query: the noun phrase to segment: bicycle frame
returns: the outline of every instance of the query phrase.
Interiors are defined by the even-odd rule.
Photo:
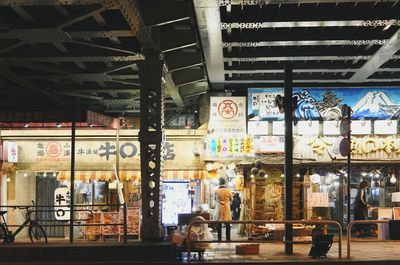
[[[32,221],[29,215],[30,215],[30,212],[33,212],[28,210],[27,211],[26,215],[25,220],[22,224],[18,226],[17,230],[11,234],[11,233],[13,231],[10,230],[6,220],[4,214],[0,215],[2,216],[2,223],[1,223],[4,227],[6,231],[7,234],[10,234],[15,238],[15,237],[23,228],[28,227],[27,224],[31,224]]]

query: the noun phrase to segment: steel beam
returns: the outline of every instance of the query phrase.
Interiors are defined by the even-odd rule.
[[[358,1],[352,0],[317,0],[319,1],[311,0],[219,0],[219,5],[221,6],[238,5],[257,5],[278,4],[294,4],[309,3],[313,4],[326,3],[339,3],[370,2],[380,2],[376,0],[356,0]],[[385,2],[392,2],[394,3],[399,1],[397,0],[385,0]]]
[[[226,57],[224,58],[224,62],[245,62],[268,61],[312,61],[329,60],[334,61],[361,60],[368,60],[372,58],[372,55],[365,55],[359,56],[355,55],[357,56],[294,56],[260,57]]]
[[[17,39],[24,40],[27,42],[47,42],[58,41],[69,42],[73,38],[102,38],[125,37],[134,37],[133,31],[129,30],[122,30],[100,31],[65,31],[60,29],[54,28],[41,28],[39,29],[14,29],[9,32],[4,32],[0,33],[0,39]]]
[[[104,97],[89,95],[81,93],[77,93],[71,92],[61,91],[63,92],[56,92],[60,95],[70,96],[75,97],[88,99],[97,100],[102,100],[103,98]]]
[[[32,23],[36,23],[36,21],[23,7],[17,6],[12,6],[12,9],[21,17],[26,21]]]
[[[103,6],[90,6],[85,8],[87,9],[81,12],[81,13],[77,15],[72,17],[68,17],[57,26],[55,27],[58,29],[60,29],[65,28],[74,24],[81,21],[91,17],[102,12],[106,10],[107,8]]]
[[[0,58],[0,64],[7,64],[8,62],[27,63],[47,63],[45,62],[51,63],[72,62],[76,61],[81,62],[132,62],[137,61],[144,60],[144,55],[140,53],[135,53],[134,55],[124,56],[80,56],[82,57],[76,56],[62,56],[44,57],[40,56],[34,57],[4,57]]]
[[[400,30],[398,30],[365,64],[351,77],[350,81],[355,82],[365,81],[365,80],[379,69],[379,67],[392,58],[392,56],[396,54],[400,49]]]
[[[218,0],[200,0],[198,1],[193,1],[202,45],[205,59],[207,66],[207,72],[209,79],[212,83],[224,83],[224,61],[222,47],[222,40],[221,25],[220,10]]]
[[[136,0],[121,0],[117,1],[111,1],[120,7],[119,8],[126,21],[129,25],[132,31],[135,35],[141,44],[145,46],[153,44],[153,40],[152,39],[150,30],[146,27],[144,22],[137,7]]]
[[[135,98],[132,98],[128,99],[101,99],[100,98],[99,103],[106,106],[122,106],[120,105],[134,107],[137,105],[137,101]]]
[[[356,68],[347,68],[339,69],[341,68],[331,69],[322,69],[318,68],[320,69],[293,69],[294,74],[295,73],[320,73],[318,72],[325,73],[331,73],[350,72],[356,72],[360,69]],[[250,70],[245,69],[247,70],[225,70],[225,73],[232,74],[236,73],[239,74],[257,74],[278,73],[284,73],[284,69],[260,69]],[[377,72],[399,72],[400,70],[400,66],[399,64],[399,68],[380,68],[375,71]]]
[[[139,76],[134,74],[132,75],[110,75],[103,73],[91,73],[89,74],[86,73],[82,74],[75,74],[53,75],[38,75],[38,74],[30,76],[26,75],[23,76],[26,78],[35,79],[56,80],[72,80],[84,82],[89,81],[119,81],[121,78],[122,80],[131,79],[138,80]]]
[[[371,27],[382,26],[386,27],[391,25],[398,26],[400,25],[400,20],[344,20],[342,21],[290,21],[268,22],[251,22],[247,23],[239,22],[233,22],[229,23],[223,22],[221,24],[221,30],[234,29],[254,29],[277,28],[312,27]]]
[[[44,6],[55,5],[59,6],[68,5],[88,5],[99,4],[103,4],[108,1],[102,0],[1,0],[0,2],[0,6],[11,6],[9,7],[16,6]]]
[[[52,105],[58,106],[62,106],[64,105],[62,101],[52,93],[46,89],[41,88],[41,89],[38,88],[32,84],[22,78],[21,76],[17,75],[11,71],[8,67],[4,66],[0,66],[0,76],[4,79],[8,80],[17,85],[21,88],[24,89],[31,91],[45,101]]]
[[[350,83],[348,84],[355,83],[348,80],[350,79],[299,79],[295,79],[294,82],[299,83]],[[240,84],[269,83],[280,84],[284,82],[280,79],[267,79],[263,80],[228,80],[224,81],[225,83],[234,84]],[[389,82],[400,82],[400,78],[385,78],[387,79],[382,78],[382,79],[375,78],[373,79],[368,79],[362,82],[366,83],[370,83]]]
[[[250,42],[223,42],[222,45],[223,48],[236,47],[251,47],[255,48],[259,47],[280,46],[321,46],[346,45],[350,46],[371,45],[382,45],[388,40],[380,40],[374,39],[376,40],[309,40],[287,41],[272,41]]]
[[[178,107],[184,107],[184,103],[180,94],[172,78],[170,73],[169,73],[167,68],[164,63],[163,70],[163,77],[162,81],[164,81],[165,90],[166,94],[170,96]]]

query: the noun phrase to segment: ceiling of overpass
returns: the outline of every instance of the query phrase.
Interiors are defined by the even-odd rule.
[[[80,106],[114,116],[138,115],[141,84],[138,74],[137,62],[145,59],[144,49],[150,45],[159,49],[165,60],[163,80],[166,91],[167,111],[175,114],[198,104],[199,94],[231,90],[245,93],[247,87],[275,87],[283,85],[284,76],[283,69],[287,63],[292,64],[294,86],[331,87],[400,86],[400,1],[339,0],[149,0],[0,0],[0,109],[35,109],[43,107],[61,107]]]
[[[274,87],[282,86],[284,78],[284,66],[289,63],[293,66],[293,81],[295,86],[332,87],[383,86],[400,86],[400,1],[379,1],[321,0],[317,1],[303,0],[200,0],[194,2],[208,73],[213,90],[233,90],[246,91],[243,89],[252,86]]]
[[[145,59],[143,51],[148,45],[160,50],[165,60],[162,82],[166,90],[167,109],[181,110],[196,103],[198,95],[205,93],[208,88],[196,26],[191,2],[183,0],[150,0],[142,1],[120,0],[1,0],[0,8],[0,108],[10,110],[67,107],[81,106],[114,116],[129,116],[139,112],[139,100],[141,85],[138,73],[137,62]]]

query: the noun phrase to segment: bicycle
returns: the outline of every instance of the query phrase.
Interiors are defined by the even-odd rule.
[[[34,210],[30,210],[31,207],[34,207],[34,202],[32,200],[33,206],[19,207],[14,207],[14,210],[18,208],[19,209],[26,210],[25,221],[18,228],[14,233],[9,229],[8,225],[4,216],[8,211],[0,211],[1,218],[0,221],[0,242],[7,243],[13,243],[17,234],[25,227],[29,224],[28,231],[29,237],[32,243],[37,242],[43,242],[47,243],[47,236],[45,231],[42,227],[37,220],[32,220],[31,214],[35,212]]]

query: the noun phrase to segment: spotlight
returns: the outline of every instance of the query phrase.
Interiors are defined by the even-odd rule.
[[[47,172],[43,172],[43,177],[46,178],[47,176]]]
[[[25,179],[28,175],[29,174],[25,172],[24,174],[23,172],[23,177],[25,177]]]
[[[63,127],[62,126],[62,124],[61,123],[57,123],[56,127],[59,128]]]
[[[29,123],[25,123],[24,126],[24,128],[28,128],[29,127]]]

